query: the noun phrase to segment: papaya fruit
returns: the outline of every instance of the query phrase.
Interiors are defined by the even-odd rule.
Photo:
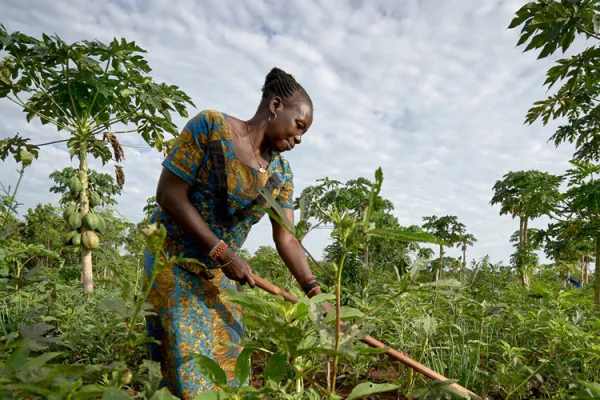
[[[94,249],[98,247],[99,245],[99,239],[96,233],[92,231],[85,231],[82,236],[82,242],[85,247],[89,249]]]
[[[80,233],[76,233],[78,234],[74,235],[71,241],[72,244],[76,246],[80,246],[81,244],[82,239],[82,235]]]
[[[67,220],[69,215],[70,215],[75,212],[79,210],[78,209],[77,205],[73,204],[69,204],[65,209],[63,215],[64,219]]]
[[[98,222],[98,216],[94,213],[89,212],[83,219],[83,225],[87,228],[91,230],[97,230],[99,225]]]
[[[100,205],[101,203],[101,199],[99,195],[95,192],[94,191],[90,191],[89,199],[89,203],[91,207],[96,207]]]
[[[69,189],[71,193],[75,193],[80,192],[83,188],[82,182],[81,182],[79,178],[76,175],[69,179],[68,183]]]
[[[72,241],[72,240],[78,233],[78,231],[76,230],[72,230],[63,234],[64,243],[65,245],[69,245]]]
[[[103,234],[105,233],[106,229],[106,223],[103,217],[99,215],[97,215],[97,221],[98,225],[96,229],[95,229],[98,233]]]
[[[68,216],[68,222],[69,226],[73,229],[79,229],[82,225],[82,218],[81,214],[77,211],[72,213]]]

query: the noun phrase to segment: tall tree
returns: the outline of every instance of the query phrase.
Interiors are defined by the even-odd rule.
[[[524,286],[529,287],[530,279],[527,269],[528,245],[528,222],[543,215],[553,215],[561,197],[559,189],[562,178],[548,173],[535,170],[511,172],[504,175],[502,180],[498,180],[493,187],[494,193],[490,203],[492,205],[500,204],[499,215],[509,214],[513,218],[519,218],[519,246],[517,250],[516,267],[521,276],[521,281]]]
[[[572,161],[573,168],[568,169],[565,175],[568,179],[568,189],[565,196],[567,205],[564,214],[567,219],[575,220],[579,221],[577,225],[580,230],[580,235],[588,237],[594,241],[596,266],[595,267],[595,274],[594,295],[596,304],[600,309],[600,269],[598,265],[600,258],[600,182],[597,175],[600,174],[600,165],[596,165],[586,161]]]
[[[593,242],[590,238],[589,234],[580,220],[576,218],[569,218],[568,220],[560,221],[550,224],[545,232],[545,242],[544,251],[547,257],[551,258],[559,270],[563,271],[565,282],[573,271],[572,265],[579,264],[581,274],[579,278],[582,285],[585,284],[586,270],[593,251]]]
[[[407,272],[408,268],[415,259],[423,255],[422,252],[423,248],[416,242],[395,241],[390,239],[373,237],[371,241],[371,246],[372,252],[371,259],[373,267],[382,270],[395,270],[398,275],[402,276]],[[382,214],[376,221],[377,226],[395,229],[401,228],[411,232],[423,232],[419,226],[410,226],[407,228],[401,227],[396,217],[390,214]]]
[[[560,126],[550,139],[557,146],[563,143],[571,143],[575,145],[576,151],[574,155],[575,159],[595,161],[600,160],[600,97],[600,50],[597,46],[597,42],[600,38],[600,14],[597,1],[583,0],[558,1],[554,0],[539,0],[529,2],[520,8],[508,27],[513,30],[521,25],[521,31],[517,46],[525,46],[524,51],[539,51],[538,60],[552,55],[560,49],[564,55],[578,35],[594,43],[581,52],[570,57],[558,59],[546,73],[547,77],[544,84],[549,90],[561,81],[562,85],[544,100],[536,101],[527,113],[526,123],[532,124],[540,118],[545,126],[549,121],[559,118],[567,123]]]
[[[155,82],[148,74],[152,70],[142,56],[145,51],[133,42],[115,39],[107,45],[98,41],[83,41],[69,44],[57,36],[42,35],[42,40],[18,32],[8,33],[2,25],[0,31],[0,50],[8,54],[0,62],[0,98],[6,98],[24,110],[28,121],[38,118],[42,124],[53,124],[58,130],[70,133],[70,139],[58,140],[46,144],[65,142],[72,158],[76,156],[79,162],[78,175],[70,183],[71,192],[78,198],[80,215],[83,219],[90,212],[88,157],[99,158],[104,165],[112,159],[115,163],[117,185],[122,187],[124,183],[124,173],[120,164],[124,157],[123,149],[116,135],[137,131],[149,146],[162,150],[165,131],[177,137],[177,128],[170,113],[175,112],[187,118],[186,104],[193,104],[187,95],[177,87]],[[91,249],[98,245],[98,239],[94,231],[82,226],[82,264],[84,291],[89,292],[93,290],[92,258]],[[21,139],[18,135],[2,144],[6,148],[18,151],[27,144],[28,139]],[[117,132],[112,128],[119,126]]]
[[[104,215],[107,213],[97,213],[97,207],[117,204],[115,197],[122,193],[122,189],[115,181],[111,175],[104,173],[99,173],[88,168],[88,185],[89,201],[88,212],[93,213],[98,226],[87,226],[96,233],[101,234],[102,239],[109,241],[114,240],[115,227],[111,225],[119,222],[112,217],[112,214],[108,214],[110,218],[107,222]],[[53,180],[54,184],[48,191],[62,195],[58,202],[65,207],[64,217],[67,230],[72,232],[75,228],[82,234],[83,222],[83,218],[81,221],[81,227],[77,228],[73,223],[72,214],[80,214],[81,210],[79,194],[72,191],[71,186],[72,180],[77,178],[79,171],[71,167],[67,167],[61,170],[54,171],[48,176]],[[78,240],[67,234],[67,237],[71,237],[70,241],[66,240],[67,245],[74,244],[76,248],[83,250],[85,246],[77,246]],[[82,269],[80,280],[83,284],[85,280],[84,274]],[[105,267],[105,277],[107,271]]]
[[[458,221],[457,217],[448,215],[440,217],[434,215],[432,216],[422,217],[425,222],[422,226],[425,231],[435,236],[448,243],[448,246],[453,246],[460,241],[461,236],[465,234],[466,226],[462,223]],[[444,264],[444,245],[440,244],[439,247],[439,261],[437,267],[434,271],[433,281],[437,281],[440,277]]]
[[[296,210],[304,206],[306,219],[315,218],[321,224],[333,223],[326,210],[333,208],[347,211],[352,218],[361,220],[369,203],[373,182],[363,177],[343,182],[327,178],[319,179],[317,184],[306,188],[302,191],[301,196],[296,199],[295,206]],[[378,194],[373,200],[373,208],[370,215],[375,219],[378,215],[391,212],[394,208],[392,203]],[[362,254],[364,267],[369,268],[369,253],[370,239],[365,235],[362,241]]]
[[[466,233],[460,236],[457,244],[460,248],[462,252],[462,260],[461,273],[460,275],[461,281],[464,281],[466,272],[467,257],[466,255],[468,246],[472,246],[478,241],[473,234]]]

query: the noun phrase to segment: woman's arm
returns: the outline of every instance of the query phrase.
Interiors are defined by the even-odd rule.
[[[179,227],[194,238],[196,242],[208,253],[220,240],[208,226],[198,211],[189,200],[190,185],[166,168],[164,166],[159,180],[156,195],[156,200],[162,210],[170,216]],[[251,275],[251,270],[247,263],[239,257],[236,257],[235,261],[226,267],[222,268],[225,275],[229,278],[237,281],[243,284],[247,283],[254,288],[254,281]],[[218,257],[218,261],[222,264],[232,259],[236,254],[229,248]]]
[[[303,248],[299,241],[288,231],[273,219],[271,219],[273,230],[273,238],[278,252],[280,256],[297,281],[301,285],[313,276],[312,272],[310,268]],[[293,210],[288,208],[283,208],[284,213],[292,225],[294,224],[294,217]],[[318,287],[310,292],[309,297],[322,293],[321,288]],[[331,309],[328,303],[322,303],[328,313]]]

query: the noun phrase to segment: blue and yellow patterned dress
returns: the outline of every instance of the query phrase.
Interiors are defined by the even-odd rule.
[[[160,273],[151,290],[148,302],[152,304],[157,315],[146,318],[149,336],[161,341],[160,345],[153,344],[149,346],[152,359],[161,362],[163,378],[162,385],[168,387],[173,394],[183,399],[189,399],[213,387],[198,371],[190,354],[201,353],[215,360],[227,374],[229,384],[233,385],[235,363],[240,349],[226,346],[226,342],[239,343],[244,334],[244,328],[240,321],[241,309],[226,299],[223,288],[239,288],[235,281],[230,280],[217,268],[217,263],[212,259],[159,208],[150,220],[164,225],[167,231],[166,249],[172,254],[184,253],[186,257],[195,258],[207,266],[208,270],[197,265],[177,265]],[[189,198],[214,233],[236,252],[241,248],[252,226],[262,218],[265,212],[255,211],[248,218],[233,226],[223,225],[216,216],[219,200],[215,193],[215,183],[218,177],[209,154],[210,145],[220,144],[226,171],[227,209],[230,214],[246,206],[259,196],[256,186],[264,186],[271,175],[279,179],[281,185],[271,193],[282,207],[292,208],[293,177],[289,164],[279,153],[272,152],[267,174],[262,174],[239,161],[234,152],[226,114],[209,110],[200,113],[189,121],[178,137],[162,165],[192,186]],[[145,262],[145,274],[147,278],[152,273],[153,255],[146,249]]]

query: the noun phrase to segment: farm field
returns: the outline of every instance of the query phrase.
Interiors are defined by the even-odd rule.
[[[345,180],[324,174],[294,194],[295,221],[291,224],[274,198],[261,190],[266,205],[262,210],[302,243],[326,229],[328,237],[319,255],[303,246],[309,265],[324,293],[308,299],[272,244],[239,251],[256,276],[299,299],[295,304],[258,287],[226,292],[226,300],[243,308],[246,332],[237,361],[226,372],[214,360],[196,353],[192,356],[198,369],[214,388],[194,399],[470,399],[463,387],[484,399],[600,399],[600,242],[600,143],[598,139],[600,80],[600,2],[540,0],[522,5],[506,23],[508,30],[520,32],[516,49],[540,58],[557,57],[539,85],[549,90],[520,117],[527,124],[544,126],[551,147],[573,146],[565,173],[516,168],[489,181],[490,195],[485,213],[495,214],[514,224],[513,234],[503,239],[512,249],[507,260],[469,255],[484,241],[456,212],[419,214],[419,224],[406,224],[397,212],[404,206],[386,197],[386,187],[395,185],[393,172],[381,167]],[[22,113],[23,123],[51,127],[61,133],[61,139],[47,143],[16,132],[2,132],[0,144],[1,177],[0,212],[0,392],[3,399],[176,399],[161,383],[161,365],[148,359],[145,317],[152,315],[150,286],[161,272],[189,260],[165,249],[166,228],[151,219],[158,206],[155,196],[146,197],[141,220],[127,219],[121,199],[128,186],[127,135],[134,135],[162,159],[174,147],[181,129],[174,119],[190,119],[190,110],[199,107],[184,88],[155,79],[144,48],[127,39],[68,42],[52,32],[35,35],[6,28],[11,20],[0,24],[0,100]],[[23,186],[52,146],[63,146],[73,162],[46,173],[49,185],[40,190],[60,198],[55,203],[40,196],[35,207],[22,207]],[[446,378],[434,380],[361,341],[369,335]],[[144,267],[146,250],[158,256],[149,276]],[[575,43],[586,45],[570,56],[562,54]],[[321,304],[330,304],[334,309],[326,314]]]

